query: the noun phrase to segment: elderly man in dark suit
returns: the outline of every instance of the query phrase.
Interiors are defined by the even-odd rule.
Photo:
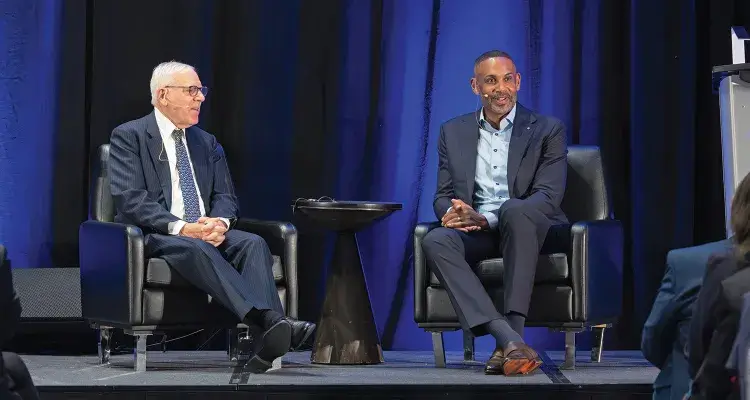
[[[26,365],[17,354],[9,352],[2,352],[0,359],[0,399],[18,399],[31,400],[39,398],[37,390],[34,385]],[[5,248],[0,244],[0,349],[14,336],[22,310],[20,301],[15,291],[9,262],[7,262]]]
[[[183,277],[218,301],[257,332],[255,352],[248,364],[252,371],[263,372],[270,368],[271,362],[291,349],[296,349],[312,336],[315,324],[285,318],[272,275],[272,256],[265,241],[257,235],[231,229],[238,215],[238,205],[223,149],[214,136],[197,127],[201,107],[207,92],[193,67],[176,61],[159,64],[154,70],[150,85],[154,111],[148,115],[115,128],[110,139],[110,172],[111,190],[117,213],[114,221],[138,226],[145,232],[145,256],[162,258]]]
[[[567,220],[560,207],[566,183],[567,163],[567,141],[565,126],[558,119],[534,113],[516,102],[521,79],[511,58],[506,52],[490,51],[477,58],[470,83],[472,91],[480,98],[482,105],[480,110],[457,117],[442,125],[438,145],[438,185],[434,200],[434,211],[444,227],[430,231],[424,238],[423,249],[434,273],[446,289],[463,329],[472,331],[474,335],[491,334],[496,340],[496,348],[485,367],[486,374],[525,374],[535,370],[542,364],[538,354],[524,343],[522,336],[530,299],[538,256],[546,240],[567,229]],[[504,310],[497,309],[471,267],[477,260],[502,255],[505,267]]]

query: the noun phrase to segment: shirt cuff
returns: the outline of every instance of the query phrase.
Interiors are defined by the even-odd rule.
[[[172,235],[179,235],[180,232],[186,223],[186,221],[180,220],[179,220],[169,224],[171,225],[169,228],[169,233]]]
[[[452,210],[452,206],[447,209],[445,214],[447,214]]]
[[[230,226],[230,222],[229,219],[221,217],[218,217],[218,219],[225,223],[227,230],[228,230]]]
[[[490,229],[495,230],[498,224],[498,218],[494,213],[490,212],[486,212],[481,214],[485,217],[488,223]]]

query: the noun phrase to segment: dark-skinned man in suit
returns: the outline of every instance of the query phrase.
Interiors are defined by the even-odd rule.
[[[481,100],[482,109],[451,119],[442,125],[438,145],[438,184],[433,204],[436,215],[444,225],[429,232],[424,238],[423,249],[430,267],[446,289],[463,329],[477,336],[489,334],[496,339],[496,348],[485,367],[485,373],[510,375],[527,374],[538,369],[542,362],[537,353],[523,342],[523,329],[529,306],[538,255],[556,233],[568,230],[567,219],[560,208],[566,182],[567,166],[567,141],[565,128],[560,120],[536,113],[518,104],[517,99],[522,80],[510,55],[501,51],[493,50],[483,54],[475,60],[473,76],[470,80],[471,90]],[[505,261],[503,310],[497,309],[472,268],[477,261],[501,255]]]
[[[154,69],[150,83],[153,112],[142,118],[128,122],[114,129],[110,141],[110,185],[116,210],[115,222],[136,225],[143,230],[145,237],[144,250],[148,258],[161,257],[184,278],[222,304],[256,332],[255,351],[247,363],[252,372],[266,372],[271,366],[273,360],[300,346],[313,335],[315,324],[285,317],[272,274],[272,256],[266,243],[259,235],[231,229],[238,216],[238,205],[224,152],[214,136],[197,127],[201,106],[208,91],[192,66],[173,61],[160,64]]]

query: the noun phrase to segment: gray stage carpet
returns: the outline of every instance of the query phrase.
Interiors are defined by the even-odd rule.
[[[464,362],[462,353],[448,353],[448,368],[435,368],[431,352],[385,352],[385,364],[369,366],[332,366],[310,364],[310,352],[288,354],[283,361],[282,368],[260,375],[246,373],[229,362],[225,352],[211,351],[171,351],[167,352],[149,351],[148,356],[148,370],[144,373],[137,373],[132,370],[133,363],[131,355],[113,355],[110,365],[98,365],[96,356],[62,356],[22,355],[29,368],[34,381],[39,388],[88,387],[189,386],[193,387],[208,386],[231,389],[241,385],[273,386],[282,385],[434,385],[438,386],[475,385],[651,385],[658,371],[644,360],[639,351],[618,351],[604,352],[601,363],[591,363],[588,351],[578,352],[577,369],[561,371],[556,367],[562,360],[562,352],[546,352],[543,357],[546,361],[543,369],[531,375],[519,377],[487,376],[483,374],[483,363],[490,354],[477,354],[477,361]]]

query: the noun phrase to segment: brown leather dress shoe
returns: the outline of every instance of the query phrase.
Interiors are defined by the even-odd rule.
[[[524,343],[516,342],[509,342],[505,349],[497,348],[495,350],[486,364],[485,369],[485,374],[502,374],[507,376],[531,373],[540,367],[542,363],[540,358],[536,352]]]

